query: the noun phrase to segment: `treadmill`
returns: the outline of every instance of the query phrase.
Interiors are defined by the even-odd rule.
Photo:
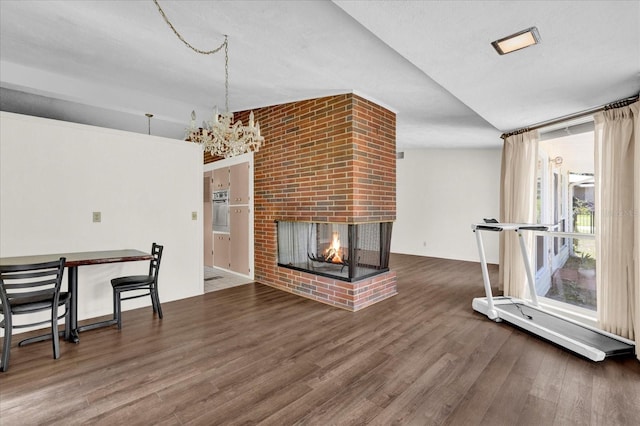
[[[474,310],[497,322],[505,321],[593,361],[602,361],[607,357],[625,355],[633,355],[635,351],[635,342],[590,326],[585,325],[571,319],[546,310],[539,305],[535,289],[535,283],[522,231],[537,231],[541,233],[548,231],[548,226],[535,224],[500,223],[488,219],[486,223],[471,225],[476,238],[481,264],[486,297],[473,299],[472,306]],[[482,232],[502,232],[508,231],[517,233],[528,282],[530,301],[511,297],[493,297],[489,277],[482,236]],[[576,237],[576,235],[568,233],[560,233],[566,237]]]

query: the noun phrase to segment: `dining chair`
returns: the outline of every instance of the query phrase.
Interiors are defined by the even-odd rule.
[[[111,280],[111,284],[113,288],[114,318],[120,330],[121,328],[122,318],[121,301],[142,297],[150,296],[154,313],[157,313],[161,320],[163,316],[158,294],[158,276],[163,250],[163,246],[153,242],[151,253],[153,257],[150,262],[149,271],[148,275],[123,276]],[[122,297],[121,293],[135,290],[144,291],[144,293],[131,296]]]
[[[70,335],[70,293],[60,291],[66,259],[63,257],[56,261],[19,265],[8,265],[0,266],[0,313],[3,317],[0,327],[4,328],[4,340],[0,371],[4,372],[8,370],[11,344],[12,329],[30,327],[50,323],[51,327],[51,338],[53,345],[53,358],[57,360],[60,356],[58,319],[65,318],[65,326],[64,335],[67,340]],[[14,316],[18,315],[38,313],[44,311],[52,311],[49,319],[28,323],[14,324]],[[29,341],[45,340],[41,338],[32,338],[20,341],[19,346]],[[64,313],[60,316],[58,310],[63,305],[65,309]]]

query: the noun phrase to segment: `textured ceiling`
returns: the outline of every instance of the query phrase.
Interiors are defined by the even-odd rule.
[[[236,111],[352,91],[397,112],[397,144],[399,150],[427,147],[499,147],[500,133],[579,111],[638,93],[640,89],[640,1],[627,1],[187,1],[158,0],[170,20],[189,42],[201,49],[215,49],[229,35],[230,109]],[[208,118],[214,105],[224,106],[224,54],[198,55],[182,44],[163,20],[153,1],[0,1],[0,105],[5,110],[147,133],[147,112],[155,114],[151,122],[152,134],[181,139],[193,108],[200,118]],[[538,26],[543,43],[502,57],[496,54],[489,42],[531,26]]]

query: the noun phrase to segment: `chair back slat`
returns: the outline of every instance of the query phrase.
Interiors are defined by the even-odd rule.
[[[20,270],[11,270],[3,271],[3,276],[6,278],[12,278],[16,279],[23,278],[31,278],[46,277],[51,276],[57,274],[58,262],[59,261],[55,261],[56,264],[54,268],[46,267],[35,269],[23,269],[31,265],[18,265],[21,267]],[[13,268],[13,266],[5,266],[4,268]],[[48,265],[51,262],[47,262]]]
[[[24,299],[34,297],[45,296],[49,296],[53,297],[56,292],[55,287],[51,287],[53,288],[42,289],[34,291],[7,292],[7,297],[11,300],[16,300],[22,298]]]
[[[5,288],[9,290],[16,289],[28,288],[39,287],[48,287],[53,286],[54,288],[57,283],[57,276],[49,279],[50,275],[46,278],[48,279],[25,281],[29,278],[21,277],[16,277],[12,276],[10,277],[2,276],[5,283]],[[20,280],[20,282],[12,283],[12,280]],[[53,272],[56,274],[58,272]]]

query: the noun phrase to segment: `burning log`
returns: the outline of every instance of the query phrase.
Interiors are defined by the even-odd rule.
[[[345,258],[333,256],[334,257],[329,257],[312,253],[308,254],[307,255],[307,256],[310,260],[318,262],[327,263],[340,264],[338,265],[348,266],[349,263],[347,259]],[[341,259],[337,262],[336,259]]]

